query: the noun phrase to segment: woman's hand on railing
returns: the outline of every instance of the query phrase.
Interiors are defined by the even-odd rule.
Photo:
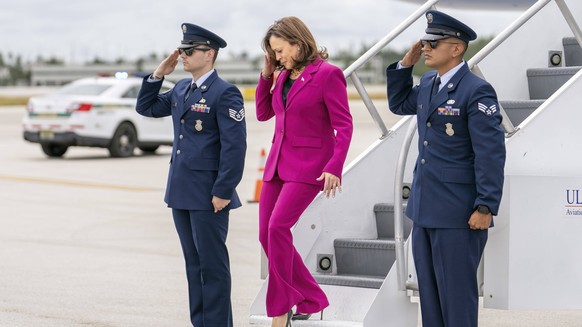
[[[421,42],[420,40],[416,42],[406,54],[402,60],[400,64],[404,67],[410,67],[414,65],[419,61],[422,54],[422,47]]]

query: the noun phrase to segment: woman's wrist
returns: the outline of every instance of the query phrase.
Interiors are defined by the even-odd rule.
[[[261,76],[264,80],[268,80],[272,78],[273,74],[274,73],[272,73],[268,75],[264,74],[263,70],[262,72],[261,70]]]

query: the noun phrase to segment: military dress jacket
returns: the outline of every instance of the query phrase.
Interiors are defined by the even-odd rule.
[[[162,117],[171,115],[174,129],[174,139],[166,190],[165,201],[170,208],[189,210],[213,210],[212,196],[232,200],[226,209],[232,209],[242,206],[235,188],[242,178],[246,148],[246,127],[243,98],[237,87],[221,79],[215,70],[185,101],[186,93],[190,87],[191,79],[184,79],[177,82],[174,88],[162,94],[158,94],[162,84],[162,80],[154,82],[148,81],[149,76],[145,77],[137,99],[136,111],[142,115],[150,117]]]
[[[345,78],[340,68],[318,59],[307,65],[290,89],[285,106],[282,95],[284,83],[289,74],[289,70],[282,70],[273,87],[273,79],[265,80],[260,76],[256,91],[256,113],[258,121],[266,121],[275,116],[275,129],[263,176],[264,181],[269,181],[278,175],[282,180],[323,186],[324,182],[315,180],[325,171],[341,178],[343,169],[353,132],[352,119],[349,109]]]
[[[478,205],[487,205],[495,216],[500,205],[504,178],[505,150],[505,141],[504,132],[500,125],[502,119],[496,94],[492,86],[471,72],[466,63],[457,71],[446,85],[431,99],[432,89],[437,72],[431,71],[422,76],[418,85],[413,86],[412,67],[397,69],[397,62],[387,67],[387,89],[390,111],[400,115],[417,115],[418,129],[418,157],[415,165],[413,182],[406,212],[416,225],[428,228],[469,228],[468,220]]]

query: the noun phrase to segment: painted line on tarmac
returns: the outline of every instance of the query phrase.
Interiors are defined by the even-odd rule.
[[[23,177],[0,175],[0,180],[9,180],[14,181],[35,183],[50,184],[62,185],[66,186],[85,187],[101,188],[108,189],[120,190],[141,191],[158,191],[158,188],[145,187],[137,186],[131,186],[110,184],[87,182],[74,181],[54,179],[33,177]]]

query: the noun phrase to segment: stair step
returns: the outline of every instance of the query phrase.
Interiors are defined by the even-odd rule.
[[[528,83],[530,99],[547,99],[559,88],[582,68],[581,66],[575,66],[573,67],[564,67],[542,68],[532,68],[527,70]]]
[[[566,66],[582,66],[582,48],[574,37],[564,37],[562,41],[564,49],[564,57]]]
[[[395,259],[395,241],[387,239],[334,239],[334,245],[336,257],[337,271],[339,274],[386,276]]]
[[[394,205],[387,203],[379,203],[374,206],[378,236],[379,239],[394,239]],[[408,237],[412,227],[412,221],[404,214],[404,238]],[[403,205],[403,214],[406,209],[406,202]]]
[[[360,275],[351,275],[347,274],[339,275],[335,275],[313,274],[314,277],[318,284],[351,287],[378,289],[380,288],[386,276]]]
[[[506,112],[512,123],[516,126],[520,124],[546,100],[509,100],[507,101],[500,101],[500,104]]]

